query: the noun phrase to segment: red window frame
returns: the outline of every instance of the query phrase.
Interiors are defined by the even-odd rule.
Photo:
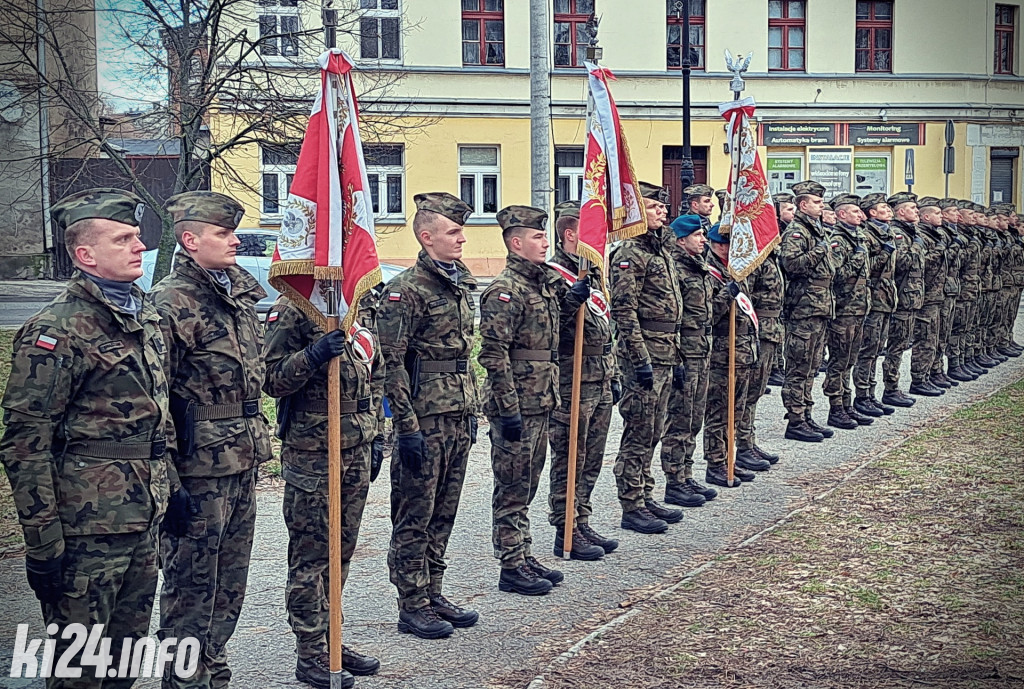
[[[856,55],[866,54],[868,58],[867,67],[856,67],[856,72],[892,72],[892,51],[894,2],[890,0],[858,0],[857,7],[864,2],[870,6],[870,16],[866,19],[856,18],[856,31],[866,30],[868,34],[868,47],[855,47]],[[876,48],[876,34],[877,30],[889,30],[889,48]],[[886,53],[889,57],[887,69],[880,69],[875,67],[877,54]],[[889,8],[889,17],[880,19],[876,16],[877,8],[886,4]]]
[[[687,8],[690,13],[689,20],[692,35],[693,28],[698,26],[702,28],[703,43],[690,43],[689,47],[697,52],[698,58],[697,64],[690,65],[693,71],[704,71],[706,63],[705,56],[706,32],[706,0],[683,0],[686,4]],[[683,17],[677,17],[674,11],[669,8],[673,6],[667,3],[667,15],[666,19],[667,25],[667,32],[666,36],[668,40],[668,27],[675,26],[680,26],[680,40],[682,40]],[[677,48],[680,54],[680,65],[669,65],[666,58],[667,70],[682,70],[682,44],[667,42],[666,49]],[[694,15],[694,5],[699,5],[700,15]]]
[[[582,61],[578,59],[579,44],[577,39],[580,25],[585,25],[590,19],[590,13],[582,14],[577,10],[581,0],[568,0],[570,9],[569,13],[554,13],[553,18],[554,24],[565,23],[570,23],[570,32],[569,43],[553,42],[554,67],[559,68],[580,68],[584,66]],[[569,46],[569,64],[558,64],[557,59],[557,46]],[[592,4],[596,6],[596,0],[593,0]],[[553,38],[557,41],[557,35]]]
[[[1014,59],[1016,7],[1008,5],[995,5],[995,21],[994,74],[1014,75]]]
[[[782,42],[781,47],[769,47],[769,56],[773,50],[781,50],[781,67],[769,67],[769,71],[792,71],[801,72],[806,71],[806,41],[807,37],[806,26],[806,0],[780,0],[782,5],[782,17],[775,18],[769,17],[768,24],[770,33],[772,28],[781,28],[782,34]],[[790,28],[800,28],[803,33],[803,45],[796,47],[789,46]],[[803,53],[803,66],[795,67],[790,66],[791,51]],[[799,2],[803,7],[802,17],[789,17],[791,2]]]
[[[501,41],[486,41],[486,21],[500,21],[504,25],[504,2],[501,3],[501,10],[486,10],[485,0],[475,0],[477,4],[477,10],[466,10],[463,4],[462,17],[463,23],[473,21],[478,23],[479,62],[466,62],[463,53],[463,65],[493,67],[503,67],[505,63],[504,56],[504,27]],[[487,61],[487,50],[488,44],[496,44],[501,43],[502,49],[502,59],[500,63]],[[463,39],[463,44],[472,42]]]

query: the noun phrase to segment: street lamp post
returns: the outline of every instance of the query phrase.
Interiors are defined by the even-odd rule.
[[[691,146],[691,118],[690,81],[692,64],[690,42],[689,0],[675,0],[675,9],[677,17],[682,20],[680,53],[682,74],[683,146],[680,173],[681,190],[685,189],[694,183],[694,170]],[[678,211],[682,212],[682,201]]]

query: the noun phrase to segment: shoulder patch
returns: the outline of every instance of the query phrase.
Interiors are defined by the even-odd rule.
[[[903,239],[903,235],[902,234],[898,234],[893,237],[896,239]]]
[[[401,292],[390,292],[388,297],[388,301],[397,302],[401,301]]]
[[[508,293],[500,292],[502,293],[499,293],[497,298],[501,301],[506,302],[506,303],[511,301],[511,295]]]
[[[273,311],[268,314],[267,321],[268,323],[272,323],[279,319],[280,313],[279,311]]]
[[[832,242],[831,245],[832,248],[837,248],[841,245],[840,244],[837,240],[836,242]]]
[[[629,269],[631,265],[629,261],[620,261],[617,266],[621,269]]]
[[[791,237],[795,239],[799,239],[802,238],[802,234],[798,232],[793,232],[795,233],[791,233]]]
[[[36,339],[35,345],[49,351],[54,351],[58,341],[56,338],[46,335],[41,335]]]

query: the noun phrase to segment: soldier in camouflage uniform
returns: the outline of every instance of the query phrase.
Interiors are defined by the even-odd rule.
[[[995,211],[990,208],[978,210],[975,216],[976,225],[982,241],[981,260],[981,297],[979,303],[977,337],[976,335],[977,362],[986,368],[994,368],[1002,361],[993,355],[992,339],[990,333],[992,326],[997,295],[1001,281],[999,274],[999,259],[996,234],[993,228]]]
[[[584,307],[583,334],[575,484],[575,520],[570,554],[573,559],[594,560],[617,549],[618,541],[604,537],[591,527],[589,521],[593,511],[591,496],[601,471],[613,406],[621,397],[622,391],[612,350],[612,333],[609,310],[603,291],[593,287]],[[560,318],[559,375],[560,405],[551,412],[549,434],[551,453],[549,504],[549,523],[555,527],[554,555],[561,557],[564,553],[571,401],[577,319],[575,312],[564,312]],[[562,275],[568,288],[575,283],[580,270],[576,253],[578,245],[579,202],[567,201],[557,206],[556,233],[558,244],[549,265]]]
[[[897,306],[890,323],[890,331],[886,346],[886,355],[882,365],[884,392],[882,399],[883,404],[901,407],[911,407],[916,401],[899,390],[899,379],[903,353],[910,348],[913,340],[914,319],[924,302],[924,280],[925,248],[923,240],[917,237],[916,223],[919,218],[916,203],[916,195],[903,192],[888,197],[887,202],[893,209],[894,218],[891,224],[896,251],[896,270],[894,275],[898,298]]]
[[[255,482],[258,464],[271,458],[269,431],[261,412],[260,395],[265,373],[262,330],[254,305],[267,294],[250,274],[235,265],[235,252],[240,242],[234,231],[244,212],[240,204],[225,195],[197,190],[170,197],[165,208],[174,221],[175,236],[183,250],[175,255],[172,273],[155,285],[149,297],[159,313],[169,351],[170,406],[177,433],[177,447],[171,450],[176,470],[194,512],[185,529],[166,528],[161,537],[161,559],[164,578],[160,597],[161,638],[198,638],[202,648],[196,675],[184,680],[168,670],[164,677],[164,687],[227,687],[231,676],[226,657],[226,645],[234,631],[244,599],[256,514]]]
[[[650,469],[654,449],[664,434],[672,383],[683,376],[679,334],[683,305],[673,261],[665,240],[665,231],[667,192],[659,187],[641,181],[648,229],[646,233],[625,240],[613,251],[610,262],[611,310],[617,331],[616,353],[624,383],[624,394],[619,406],[624,426],[614,471],[623,514],[621,527],[644,533],[663,533],[669,524],[682,520],[682,510],[663,507],[653,499],[654,482]]]
[[[778,223],[781,236],[795,216],[796,208],[793,202],[795,197],[790,193],[776,193],[772,197],[775,204]],[[782,328],[782,340],[775,348],[776,354],[768,384],[781,387],[785,382],[785,348],[784,344],[785,334],[785,315],[784,309],[780,321]],[[782,286],[785,290],[785,275],[780,266],[779,272],[782,276]],[[776,263],[778,266],[778,251],[773,254]]]
[[[505,267],[481,297],[481,348],[478,361],[487,372],[484,411],[490,421],[491,455],[494,484],[492,500],[492,540],[495,556],[501,563],[499,590],[527,595],[544,595],[564,577],[560,572],[543,566],[531,553],[532,540],[528,511],[537,490],[546,458],[550,412],[559,405],[558,354],[560,307],[565,296],[571,293],[576,297],[563,305],[574,312],[590,293],[589,280],[578,281],[571,292],[564,290],[562,277],[546,265],[547,239],[546,212],[527,206],[508,206],[496,214],[508,253]]]
[[[296,638],[297,653],[296,678],[315,687],[328,688],[331,682],[327,639],[329,618],[328,463],[327,372],[331,358],[339,358],[341,421],[341,579],[344,587],[357,540],[370,482],[375,478],[383,459],[383,418],[382,403],[385,368],[376,347],[375,315],[377,295],[368,291],[359,303],[358,324],[350,329],[350,342],[340,329],[325,333],[324,328],[286,295],[279,298],[268,314],[266,337],[266,378],[263,391],[278,400],[278,437],[282,440],[283,516],[289,534],[288,569],[285,597],[289,623]],[[342,684],[350,688],[354,683],[353,674],[374,674],[380,667],[378,660],[342,646]]]
[[[715,202],[713,198],[715,194],[713,187],[703,184],[694,184],[683,189],[682,215],[695,215],[700,220],[701,226],[706,235],[712,224],[710,219],[715,207]]]
[[[932,383],[931,375],[935,360],[942,353],[938,350],[941,322],[941,311],[945,298],[945,285],[948,272],[948,246],[941,231],[942,217],[937,198],[932,197],[921,197],[917,204],[920,221],[916,225],[916,238],[922,242],[925,254],[924,275],[924,298],[922,307],[915,315],[911,371],[912,381],[909,392],[914,395],[938,396],[951,386],[943,381]]]
[[[1024,353],[1024,348],[1017,344],[1013,338],[1014,326],[1019,310],[1022,288],[1024,284],[1024,241],[1021,237],[1020,232],[1023,227],[1019,216],[1014,213],[1015,209],[1011,204],[1007,204],[1008,218],[1008,242],[1010,246],[1008,250],[1009,261],[1008,274],[1011,281],[1007,291],[1007,298],[1003,336],[1003,353],[1013,352],[1019,355]]]
[[[1020,300],[1014,301],[1017,290],[1017,277],[1021,257],[1018,252],[1019,246],[1017,240],[1015,207],[1006,203],[998,205],[1001,238],[1003,245],[1002,274],[1003,286],[1000,295],[999,322],[996,334],[996,352],[1004,357],[1013,358],[1019,357],[1022,351],[1010,346],[1013,318]]]
[[[894,278],[896,263],[896,248],[891,228],[892,210],[885,201],[885,194],[874,193],[866,196],[860,201],[860,207],[868,221],[862,224],[864,244],[868,251],[869,269],[870,308],[862,328],[862,340],[853,372],[855,395],[853,407],[858,413],[871,417],[879,417],[896,411],[893,407],[883,404],[875,397],[878,354],[888,338],[891,317],[897,303],[897,290]]]
[[[940,346],[938,360],[932,371],[933,380],[937,374],[951,384],[972,380],[972,376],[960,369],[960,364],[956,362],[954,349],[954,327],[958,305],[963,289],[960,277],[967,254],[968,240],[959,233],[958,227],[960,216],[956,200],[950,197],[937,201],[942,215],[942,231],[948,241],[949,253],[948,267],[944,292],[944,301],[941,315]],[[941,354],[946,355],[947,365],[943,367]]]
[[[0,456],[11,486],[25,540],[27,580],[41,603],[44,622],[63,631],[68,624],[103,625],[102,635],[111,639],[112,668],[119,667],[122,640],[147,636],[157,580],[157,530],[168,504],[169,487],[177,492],[179,486],[165,454],[166,434],[171,432],[165,371],[167,352],[157,313],[132,282],[142,275],[139,224],[144,206],[134,194],[112,189],[92,189],[68,196],[52,206],[53,221],[64,231],[66,247],[77,270],[62,293],[25,323],[15,336],[10,378],[2,402],[6,427],[0,446]],[[96,678],[92,667],[84,667],[81,678],[47,678],[47,687],[131,687],[135,679],[107,679],[105,670]],[[58,638],[54,658],[61,658],[72,641]],[[176,499],[176,510],[166,518],[181,522],[182,501]],[[78,653],[69,667],[81,667]]]
[[[958,234],[966,240],[967,244],[962,253],[960,272],[961,293],[954,313],[954,323],[951,335],[952,363],[967,377],[973,381],[988,371],[976,363],[974,345],[978,318],[977,314],[981,291],[981,260],[982,242],[975,226],[973,203],[965,200],[960,200],[956,203],[959,216],[957,224]]]
[[[782,391],[782,399],[787,411],[788,424],[784,437],[805,442],[820,442],[835,432],[817,424],[811,415],[813,382],[822,359],[827,323],[834,314],[834,299],[831,286],[835,270],[830,254],[829,241],[820,222],[825,188],[815,181],[809,180],[793,185],[798,211],[783,235],[778,262],[788,278],[784,307],[787,318],[786,357],[786,379]]]
[[[445,192],[417,194],[413,231],[422,248],[414,265],[394,278],[384,289],[377,319],[381,348],[386,366],[386,387],[399,447],[398,460],[391,463],[391,509],[393,529],[388,556],[389,575],[398,592],[399,630],[430,639],[451,635],[455,627],[470,627],[478,621],[478,612],[454,604],[442,594],[446,550],[459,504],[470,451],[476,435],[477,389],[468,359],[474,343],[474,305],[470,292],[476,289],[476,280],[460,260],[465,237],[463,226],[473,210],[457,197]]]
[[[680,348],[683,356],[681,384],[673,383],[669,398],[666,430],[661,440],[661,464],[666,477],[665,502],[686,507],[698,507],[717,496],[715,489],[704,486],[694,480],[692,470],[697,438],[703,425],[707,399],[707,387],[710,361],[711,311],[711,298],[715,288],[703,256],[706,240],[700,219],[694,215],[684,215],[675,219],[670,226],[676,240],[671,249],[683,305],[680,333]]]
[[[852,194],[842,194],[830,200],[838,220],[830,236],[831,256],[835,265],[833,292],[835,299],[835,314],[827,327],[829,358],[823,389],[831,404],[827,425],[848,430],[873,423],[873,416],[860,414],[853,406],[851,374],[860,350],[864,320],[870,310],[871,300],[869,283],[871,268],[866,236],[860,228],[866,218],[859,206],[862,197]]]

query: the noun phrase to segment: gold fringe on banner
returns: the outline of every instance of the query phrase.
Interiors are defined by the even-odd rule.
[[[363,277],[362,277],[356,285],[353,295],[353,303],[349,305],[349,309],[342,321],[341,327],[346,333],[353,323],[359,310],[359,303],[363,295],[382,281],[382,273],[379,266]]]
[[[730,273],[737,282],[744,280],[748,276],[757,268],[759,267],[770,254],[773,249],[781,243],[781,235],[776,235],[751,263],[739,274],[734,273],[730,267]]]

